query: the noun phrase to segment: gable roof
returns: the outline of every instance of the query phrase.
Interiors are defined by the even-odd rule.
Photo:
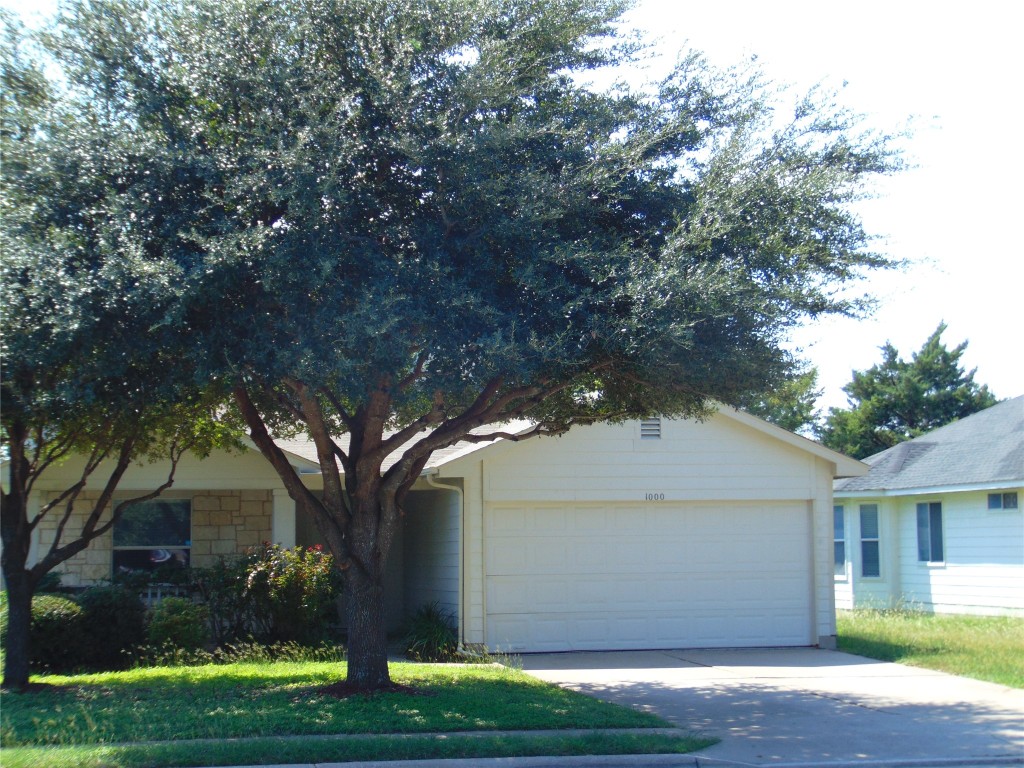
[[[502,441],[501,437],[494,441],[481,443],[469,441],[461,441],[451,446],[434,451],[429,461],[428,468],[435,468],[459,457]],[[296,456],[312,464],[316,472],[320,471],[315,444],[307,436],[288,439],[274,439],[278,446],[288,454]],[[471,430],[471,434],[480,435],[501,431],[517,434],[531,427],[531,421],[517,421],[499,425],[488,425]],[[385,459],[381,470],[386,470],[399,461],[404,447],[420,437],[418,436],[393,452]],[[340,448],[347,451],[350,437],[347,433],[334,437]]]
[[[865,464],[828,448],[821,444],[776,426],[740,410],[723,405],[718,408],[718,414],[831,463],[835,465],[834,477],[854,477],[864,474],[868,469]],[[481,443],[469,441],[462,441],[433,453],[425,470],[428,474],[448,463],[467,455],[508,441],[500,437],[492,441]],[[291,439],[276,439],[278,446],[287,453],[299,457],[312,465],[314,474],[320,471],[315,446],[309,438],[299,437]],[[471,434],[480,435],[500,432],[519,434],[531,428],[534,424],[526,419],[503,424],[488,425],[472,430]],[[401,447],[387,457],[381,468],[387,470],[402,457]],[[347,450],[349,435],[341,435],[335,438],[342,450]]]
[[[1024,396],[1013,398],[874,455],[863,460],[872,468],[865,476],[836,481],[833,490],[844,495],[865,491],[897,491],[914,489],[955,488],[967,486],[994,487],[1024,484]]]

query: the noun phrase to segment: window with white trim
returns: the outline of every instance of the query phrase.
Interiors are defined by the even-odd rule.
[[[841,505],[834,505],[834,575],[838,577],[846,576],[845,524],[844,507]]]
[[[113,527],[113,570],[114,574],[138,571],[154,571],[161,568],[187,567],[190,562],[191,538],[191,500],[186,498],[159,498],[130,505]]]
[[[942,505],[938,502],[925,502],[916,504],[917,521],[918,561],[935,563],[944,561],[944,554],[942,522]]]
[[[1006,492],[1004,493],[992,493],[988,494],[988,509],[992,510],[1007,509],[1018,509],[1018,496],[1017,492]]]
[[[861,575],[868,578],[880,576],[880,544],[878,504],[865,504],[859,506],[860,526],[861,568]]]

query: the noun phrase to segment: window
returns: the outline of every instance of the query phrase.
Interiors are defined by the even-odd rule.
[[[988,509],[992,510],[1005,509],[1018,509],[1018,496],[1017,492],[1008,492],[1006,493],[994,493],[988,494]]]
[[[917,503],[917,522],[918,560],[922,562],[943,562],[944,558],[943,547],[942,520],[942,511],[941,502]]]
[[[878,507],[875,503],[874,504],[860,505],[861,569],[862,577],[880,577],[880,556]]]
[[[661,439],[661,418],[648,418],[642,420],[640,426],[640,435],[641,439]]]
[[[845,576],[846,570],[845,535],[844,506],[836,505],[834,509],[834,574],[837,576]]]
[[[170,498],[139,502],[128,507],[113,528],[113,569],[115,574],[136,571],[152,571],[164,567],[188,567],[190,560],[191,538],[191,503],[189,499],[178,499]]]

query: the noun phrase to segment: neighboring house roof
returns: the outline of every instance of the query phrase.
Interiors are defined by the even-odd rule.
[[[1003,402],[914,439],[899,444],[864,460],[872,469],[864,476],[835,481],[834,492],[846,495],[867,491],[898,491],[914,489],[955,488],[967,486],[992,487],[1024,484],[1024,395]]]

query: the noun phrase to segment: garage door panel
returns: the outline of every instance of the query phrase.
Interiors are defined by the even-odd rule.
[[[809,521],[805,503],[734,506],[694,505],[627,506],[546,505],[489,508],[486,521],[485,590],[487,643],[495,649],[540,651],[613,648],[718,647],[811,644]]]

